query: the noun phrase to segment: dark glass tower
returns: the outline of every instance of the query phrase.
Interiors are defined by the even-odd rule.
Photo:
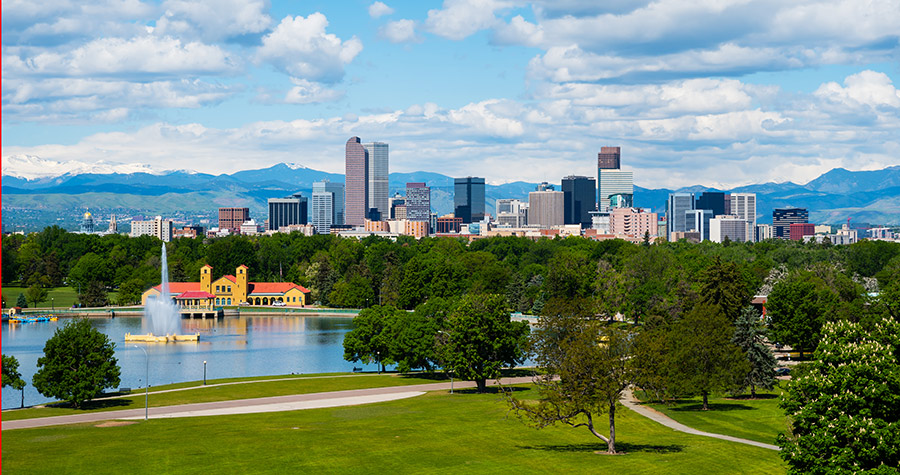
[[[592,221],[590,214],[595,208],[595,204],[596,182],[594,178],[581,176],[569,176],[562,179],[562,190],[564,194],[564,224],[579,224],[585,228],[590,228]]]
[[[777,239],[790,239],[790,225],[797,223],[808,223],[808,210],[803,208],[784,208],[773,210],[773,237]]]
[[[723,192],[713,192],[707,191],[701,193],[697,199],[695,205],[696,209],[711,210],[712,214],[716,216],[728,214],[727,212],[726,199],[727,195]]]
[[[308,199],[299,193],[296,193],[290,197],[282,198],[273,198],[268,200],[268,230],[277,230],[282,226],[303,224],[307,224],[308,220]]]
[[[485,212],[485,179],[478,177],[466,177],[464,178],[456,178],[454,182],[454,211],[455,217],[463,219],[463,223],[481,222],[484,218]]]

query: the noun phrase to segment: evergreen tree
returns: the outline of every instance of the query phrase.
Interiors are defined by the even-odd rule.
[[[27,308],[28,306],[27,299],[24,293],[19,293],[18,298],[17,296],[16,306],[22,308]]]
[[[777,364],[771,349],[763,342],[765,335],[765,330],[758,313],[753,307],[747,306],[735,322],[735,333],[732,341],[744,352],[750,365],[750,370],[743,383],[751,388],[751,397],[755,398],[757,386],[766,389],[772,389],[776,381],[774,371]]]

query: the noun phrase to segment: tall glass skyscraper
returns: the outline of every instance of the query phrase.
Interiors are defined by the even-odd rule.
[[[293,195],[285,198],[273,198],[268,200],[268,230],[272,230],[276,231],[282,226],[301,224],[307,224],[308,220],[308,200],[299,193]]]
[[[335,200],[333,193],[324,191],[314,191],[312,195],[310,223],[314,226],[317,234],[329,234],[331,226],[333,225],[333,212]]]
[[[783,208],[773,210],[773,237],[777,239],[790,239],[790,225],[797,223],[808,223],[808,209],[800,208]]]
[[[331,223],[335,225],[343,225],[345,220],[345,213],[344,209],[345,203],[345,187],[343,183],[331,182],[327,180],[322,181],[313,183],[313,193],[320,192],[329,192],[333,194],[332,213]]]
[[[362,145],[359,137],[354,136],[347,141],[345,149],[345,223],[356,226],[364,224],[366,214],[368,210],[368,154],[366,148]]]
[[[485,211],[485,179],[478,177],[467,177],[463,178],[455,178],[454,183],[454,212],[456,218],[462,218],[464,223],[480,222],[484,219]]]
[[[621,151],[620,147],[602,147],[598,157],[597,210],[603,213],[609,212],[610,206],[610,196],[619,194],[626,195],[633,195],[633,172],[621,170]]]
[[[413,221],[429,221],[431,212],[430,197],[430,188],[425,185],[425,183],[413,182],[406,184],[406,198],[405,202],[406,210],[406,219]]]
[[[390,216],[390,210],[388,202],[389,194],[389,147],[387,143],[380,142],[362,143],[367,152],[368,168],[368,202],[367,209],[377,208],[383,217]]]
[[[589,213],[595,209],[595,203],[596,181],[592,178],[581,176],[570,176],[562,178],[562,190],[564,194],[564,224],[579,224],[584,228],[590,228],[592,219]]]
[[[683,232],[688,231],[686,219],[686,211],[695,209],[695,199],[693,193],[674,193],[669,195],[666,214],[667,218],[667,225],[668,239],[671,241],[674,232]]]
[[[756,198],[756,193],[732,193],[730,203],[730,214],[738,217],[747,223],[747,228],[744,234],[749,242],[755,240],[755,231],[757,223]]]

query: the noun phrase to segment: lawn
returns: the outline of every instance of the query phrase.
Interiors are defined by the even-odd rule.
[[[77,289],[70,287],[56,287],[54,288],[48,288],[48,296],[46,301],[40,303],[36,308],[44,308],[51,309],[51,306],[57,309],[62,309],[71,308],[77,299]],[[15,306],[19,293],[26,294],[27,287],[3,286],[2,293],[4,299],[8,307]],[[117,298],[117,292],[109,292],[108,295],[110,302],[115,302]]]
[[[368,374],[330,375],[334,377],[316,377],[312,375],[278,376],[258,378],[236,378],[207,381],[211,385],[205,386],[198,382],[176,384],[150,388],[149,405],[153,407],[252,398],[382,387],[433,383],[446,380],[443,374],[413,374],[408,375],[388,374]],[[75,409],[67,407],[46,407],[4,411],[2,415],[3,420],[16,420],[30,418],[79,414],[92,411],[106,411],[143,408],[145,403],[143,390],[134,390],[131,397],[101,399],[92,401],[86,404],[84,409]],[[157,394],[151,392],[186,387],[193,387],[196,389]],[[243,381],[255,381],[250,383],[221,386],[213,386],[217,383]],[[283,378],[290,379],[282,381],[274,380]]]
[[[11,473],[282,473],[286,472],[309,473],[534,473],[557,472],[624,473],[784,473],[785,467],[775,451],[675,432],[623,408],[618,412],[617,439],[625,455],[610,456],[594,453],[606,447],[584,429],[556,427],[537,431],[524,425],[508,412],[508,407],[499,394],[458,393],[453,395],[440,391],[409,399],[368,405],[265,414],[152,420],[123,426],[99,427],[89,424],[4,431],[3,468]]]
[[[778,386],[772,391],[757,391],[757,399],[749,399],[749,396],[737,398],[710,398],[710,410],[702,411],[702,398],[696,398],[675,400],[671,405],[653,404],[651,406],[675,420],[696,429],[709,432],[729,435],[766,443],[774,444],[778,433],[786,432],[788,425],[788,418],[778,406],[782,390]]]

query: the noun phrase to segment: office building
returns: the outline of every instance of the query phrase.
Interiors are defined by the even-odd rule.
[[[768,239],[772,239],[774,236],[773,229],[772,225],[766,224],[756,224],[755,241],[757,242],[761,242]]]
[[[808,223],[808,210],[803,208],[778,208],[773,211],[773,237],[777,239],[790,239],[790,225],[797,223]]]
[[[359,137],[353,136],[347,142],[345,148],[345,202],[344,211],[345,224],[356,226],[363,225],[369,209],[368,202],[369,191],[368,186],[368,154],[366,148],[362,145]]]
[[[463,223],[481,222],[484,218],[485,212],[485,179],[478,177],[466,177],[454,179],[454,213],[455,217],[463,219]]]
[[[218,217],[219,231],[227,229],[232,234],[239,234],[241,224],[242,224],[250,219],[250,215],[249,208],[243,207],[226,207],[222,208],[219,208]]]
[[[406,207],[406,198],[398,193],[397,192],[394,196],[388,199],[388,204],[390,212],[387,217],[390,219],[406,219],[407,212]]]
[[[496,222],[501,225],[515,228],[519,228],[527,225],[527,221],[528,203],[515,199],[498,199],[496,203],[496,212],[497,210]]]
[[[810,223],[791,223],[789,226],[789,239],[795,241],[799,241],[803,240],[805,236],[815,236],[815,225]]]
[[[667,221],[667,230],[670,241],[677,241],[672,234],[676,232],[685,232],[689,230],[686,226],[686,211],[695,209],[695,202],[694,195],[690,193],[674,193],[669,195],[667,203],[667,209],[666,213]]]
[[[443,216],[436,219],[435,228],[437,234],[459,233],[463,222],[463,218],[451,216]]]
[[[549,228],[564,225],[564,193],[557,191],[537,191],[529,193],[529,224],[538,226],[542,228]]]
[[[620,160],[621,152],[621,147],[607,147],[603,146],[598,154],[598,169],[621,169],[621,164]]]
[[[555,191],[555,185],[551,184],[547,182],[542,182],[536,186],[535,191]]]
[[[610,208],[610,197],[618,194],[629,195],[633,195],[633,172],[629,171],[601,169],[597,171],[599,172],[598,192],[598,206],[600,211],[607,212]]]
[[[727,213],[745,221],[747,225],[747,229],[745,235],[747,241],[756,241],[755,231],[757,224],[757,202],[755,193],[732,193],[730,196],[730,212]]]
[[[423,183],[419,182],[411,182],[406,184],[406,219],[418,222],[429,222],[431,213],[430,188]]]
[[[314,191],[312,195],[310,219],[310,222],[314,227],[317,234],[329,234],[331,227],[335,224],[334,219],[334,206],[337,201],[333,192],[325,191]]]
[[[709,223],[709,240],[715,242],[719,243],[723,242],[726,238],[730,241],[735,242],[744,242],[749,240],[746,233],[748,228],[746,221],[735,216],[727,215],[721,215],[711,219]]]
[[[382,217],[390,216],[390,210],[388,202],[389,194],[388,184],[389,180],[389,148],[387,143],[379,142],[361,144],[367,152],[367,158],[368,164],[367,168],[368,184],[367,193],[368,191],[367,204],[368,209],[377,208]]]
[[[308,223],[308,199],[298,192],[289,197],[281,198],[270,198],[268,201],[268,223],[267,230],[276,231],[282,226]]]
[[[615,208],[610,213],[610,223],[609,227],[610,234],[616,235],[629,236],[636,238],[642,238],[648,233],[651,242],[655,239],[658,233],[658,218],[657,213],[652,213],[645,210],[634,208]]]
[[[726,210],[726,193],[722,192],[704,191],[696,198],[695,205],[695,209],[702,209],[711,210],[713,216],[725,215],[729,214]]]
[[[564,220],[565,224],[579,224],[585,229],[591,227],[591,217],[590,212],[595,209],[595,205],[596,181],[592,178],[581,176],[567,176],[562,179],[562,191],[564,194]]]
[[[343,183],[339,183],[331,182],[327,180],[313,183],[313,193],[331,192],[333,200],[331,206],[332,212],[331,225],[344,225],[345,205],[345,187]]]
[[[701,241],[706,240],[710,240],[710,221],[714,216],[712,210],[701,209],[685,210],[685,231],[694,231],[699,233]]]
[[[173,221],[168,219],[164,220],[161,216],[157,216],[151,220],[140,220],[132,221],[130,236],[135,237],[146,235],[154,236],[165,242],[169,242],[172,238],[174,234],[173,229]]]

